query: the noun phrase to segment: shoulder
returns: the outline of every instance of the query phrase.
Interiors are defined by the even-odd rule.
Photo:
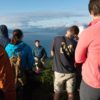
[[[54,44],[58,44],[62,42],[64,40],[64,36],[58,36],[54,38]]]
[[[32,49],[28,44],[24,43],[24,49],[27,51],[31,51]]]
[[[5,48],[6,50],[12,48],[14,48],[14,45],[10,43],[9,42]]]

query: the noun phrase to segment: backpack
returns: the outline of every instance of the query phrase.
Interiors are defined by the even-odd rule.
[[[19,52],[18,55],[14,55],[14,52],[13,55],[10,59],[10,62],[14,72],[15,77],[15,81],[16,87],[24,86],[26,83],[26,76],[24,71],[22,67],[21,66],[21,56]]]

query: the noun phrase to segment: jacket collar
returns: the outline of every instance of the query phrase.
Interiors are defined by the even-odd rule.
[[[100,17],[95,19],[91,22],[90,22],[89,26],[95,25],[96,23],[100,22]]]

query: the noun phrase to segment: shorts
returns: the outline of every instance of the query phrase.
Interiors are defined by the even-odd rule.
[[[69,93],[70,93],[74,92],[75,88],[76,80],[75,73],[65,74],[67,73],[62,73],[54,72],[54,92],[57,93],[61,93],[67,91]]]

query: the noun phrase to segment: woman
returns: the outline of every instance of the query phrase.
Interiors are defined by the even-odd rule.
[[[32,51],[30,47],[25,43],[22,41],[23,36],[23,32],[19,29],[17,29],[13,31],[13,36],[10,43],[5,47],[7,48],[5,48],[8,55],[10,59],[12,65],[14,69],[15,75],[15,80],[16,86],[18,91],[17,94],[19,94],[18,98],[20,97],[24,97],[20,95],[23,95],[23,90],[25,85],[26,85],[27,82],[28,84],[28,80],[27,78],[31,77],[29,76],[28,76],[30,71],[32,71],[33,63],[34,65],[34,60],[32,55]],[[21,93],[18,92],[22,91]],[[22,100],[22,98],[20,99]]]
[[[76,62],[76,63],[81,64],[79,63],[83,64],[82,69],[82,80],[83,80],[81,84],[80,91],[80,96],[81,100],[100,100],[100,0],[90,0],[89,5],[89,11],[91,15],[93,20],[90,24],[88,28],[81,33],[78,44],[76,50],[75,58]]]

